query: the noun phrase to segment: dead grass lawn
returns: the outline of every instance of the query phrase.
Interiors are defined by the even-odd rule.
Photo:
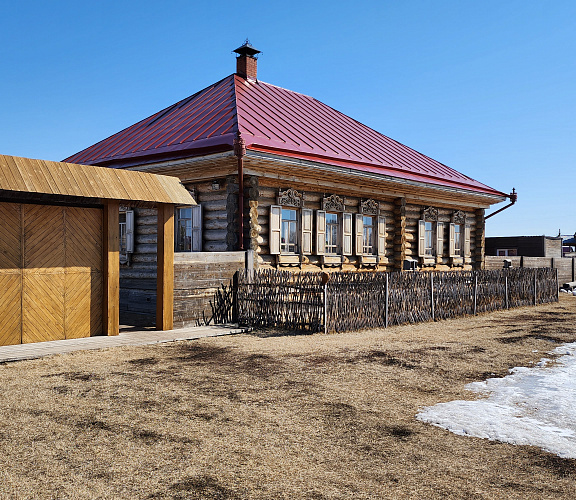
[[[514,310],[455,320],[350,334],[285,336],[243,335],[134,348],[118,348],[97,352],[84,352],[0,366],[0,498],[260,499],[465,498],[573,498],[576,487],[576,460],[563,459],[532,447],[520,447],[455,435],[414,419],[419,407],[449,400],[476,397],[463,389],[466,383],[504,374],[513,366],[531,366],[559,343],[576,341],[576,297],[562,297],[559,304]]]

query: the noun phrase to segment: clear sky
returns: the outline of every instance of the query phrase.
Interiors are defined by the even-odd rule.
[[[259,80],[308,94],[393,138],[492,187],[508,193],[514,186],[519,194],[518,204],[487,221],[487,236],[509,235],[570,234],[576,232],[576,150],[576,0],[385,0],[375,1],[308,0],[270,1],[99,0],[0,0],[0,154],[60,160],[235,72],[234,50],[247,38],[264,53],[259,58]]]

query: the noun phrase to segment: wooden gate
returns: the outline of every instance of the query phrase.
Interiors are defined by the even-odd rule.
[[[0,310],[0,345],[6,345],[91,336],[102,334],[102,209],[24,204],[0,203]]]

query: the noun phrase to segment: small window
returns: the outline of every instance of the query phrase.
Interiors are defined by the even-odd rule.
[[[127,249],[126,242],[127,244],[126,223],[126,211],[120,211],[119,218],[119,229],[120,235],[119,233],[120,243],[120,254],[123,254],[127,253]]]
[[[454,224],[454,256],[461,257],[463,253],[462,249],[463,247],[462,242],[463,244],[462,232],[463,234],[463,226],[460,224]]]
[[[516,248],[513,248],[509,249],[497,249],[497,256],[517,256],[517,250]]]
[[[434,244],[435,236],[434,238],[435,223],[427,221],[425,223],[425,248],[424,248],[426,256],[434,256]]]
[[[370,216],[363,216],[363,227],[362,225],[363,233],[363,243],[362,250],[363,254],[368,255],[372,255],[375,253],[374,236],[374,217]]]
[[[192,211],[190,206],[185,208],[176,208],[176,246],[175,251],[180,252],[187,252],[191,251],[192,239]]]
[[[202,251],[202,238],[201,231],[202,227],[201,208],[200,204],[192,207],[180,207],[176,208],[175,227],[175,251],[179,252]]]
[[[325,253],[334,255],[338,254],[338,238],[339,228],[338,213],[326,213],[326,223],[325,246]]]
[[[119,241],[120,239],[119,251],[120,255],[124,255],[134,252],[134,210],[120,210],[119,215]]]
[[[298,253],[298,231],[297,210],[291,209],[284,209],[283,207],[281,214],[281,246],[280,244],[281,253]]]

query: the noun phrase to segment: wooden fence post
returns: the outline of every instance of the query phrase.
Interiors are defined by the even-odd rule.
[[[233,276],[232,285],[233,289],[232,292],[232,323],[238,323],[238,298],[239,276],[240,271],[236,271]]]
[[[534,305],[538,304],[537,303],[537,271],[535,268],[534,273]]]
[[[389,273],[386,273],[386,278],[385,283],[386,287],[385,292],[385,328],[389,327],[388,326],[389,303]]]
[[[329,280],[329,276],[328,273],[322,273],[323,294],[324,310],[324,334],[328,334],[328,310],[327,306],[328,298],[328,289],[327,284]]]
[[[509,301],[508,282],[508,275],[505,275],[505,305],[506,309],[509,309]]]
[[[474,274],[475,279],[474,282],[474,316],[477,315],[477,297],[478,279],[478,275],[476,271]]]
[[[431,296],[431,306],[432,320],[435,321],[435,314],[434,295],[434,287],[433,274],[431,271],[430,276]]]

